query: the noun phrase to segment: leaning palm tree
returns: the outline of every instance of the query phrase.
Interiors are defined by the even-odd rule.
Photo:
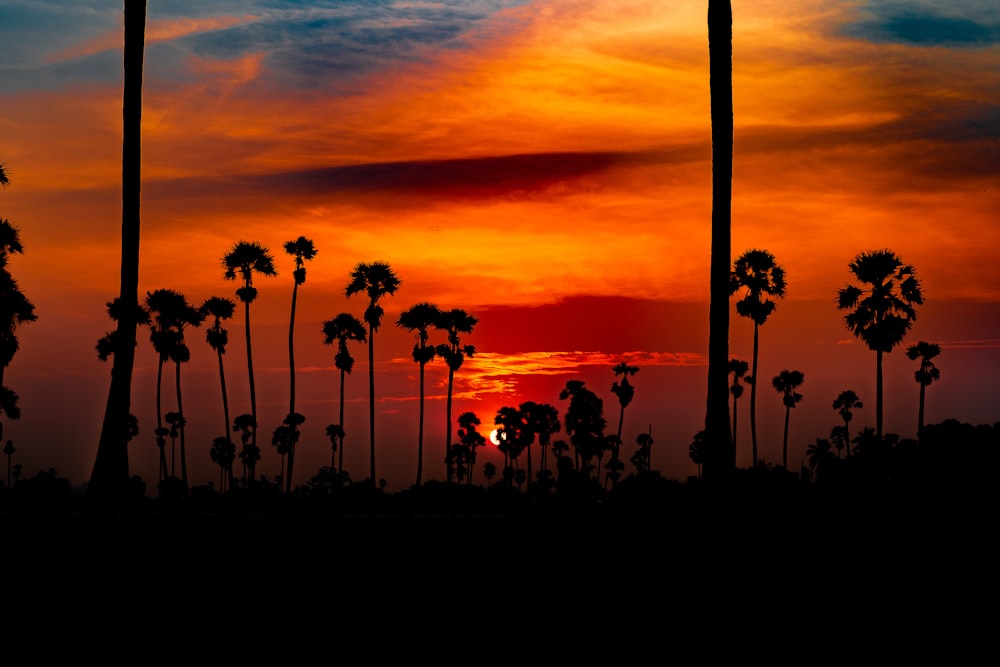
[[[740,290],[744,290],[743,296],[736,304],[737,313],[741,316],[753,320],[754,326],[753,350],[751,376],[755,380],[758,376],[759,342],[759,327],[763,325],[777,305],[768,296],[783,298],[786,286],[784,270],[777,264],[773,255],[766,250],[752,249],[743,253],[734,263],[730,281],[730,293],[734,294]],[[751,382],[750,403],[750,417],[753,465],[757,466],[758,454],[756,419],[756,410],[757,382]]]
[[[225,437],[230,440],[232,436],[231,431],[229,405],[224,370],[223,357],[228,340],[228,332],[222,325],[222,320],[232,318],[235,312],[236,304],[231,299],[214,296],[206,300],[199,309],[203,318],[213,317],[213,321],[211,326],[206,329],[206,342],[217,352],[225,425]]]
[[[729,360],[728,371],[733,377],[733,381],[730,387],[730,392],[733,397],[732,428],[732,438],[734,451],[737,443],[737,401],[742,395],[744,391],[744,387],[740,382],[741,378],[748,383],[752,383],[752,378],[745,376],[749,369],[749,365],[746,361],[735,358]]]
[[[441,314],[437,306],[429,303],[419,303],[402,312],[397,322],[397,326],[415,333],[416,340],[412,352],[413,359],[419,366],[419,413],[418,446],[416,485],[420,486],[422,482],[423,455],[424,413],[425,381],[425,367],[436,355],[436,347],[428,344],[429,334],[429,328],[437,323]]]
[[[859,253],[849,264],[849,269],[862,286],[849,284],[838,291],[837,309],[850,311],[844,318],[846,327],[876,353],[876,437],[881,440],[883,431],[883,378],[882,361],[884,353],[889,353],[897,344],[901,343],[916,317],[915,305],[923,304],[921,288],[913,267],[904,263],[898,255],[887,249]]]
[[[915,379],[920,385],[918,427],[918,439],[923,439],[925,393],[926,387],[940,378],[940,370],[933,364],[932,359],[939,355],[942,350],[938,344],[921,341],[907,349],[907,357],[911,360],[920,359],[920,367],[915,373]]]
[[[258,292],[253,285],[253,275],[258,274],[265,276],[273,276],[277,275],[269,249],[256,242],[238,241],[222,259],[225,279],[234,280],[238,277],[244,282],[236,291],[237,298],[244,303],[246,352],[248,371],[252,424],[249,444],[259,453],[256,442],[256,431],[258,426],[256,396],[256,388],[253,368],[250,321],[250,304],[256,299]]]
[[[795,391],[804,381],[804,374],[799,371],[782,370],[780,374],[772,379],[772,385],[775,390],[782,395],[783,403],[786,408],[783,444],[782,465],[787,471],[787,450],[790,410],[804,397]]]
[[[859,409],[863,407],[863,404],[854,390],[843,390],[833,402],[833,409],[837,410],[844,422],[844,440],[846,447],[848,457],[851,457],[849,425],[853,417],[852,409]]]
[[[735,458],[729,432],[727,372],[729,331],[729,265],[731,254],[733,147],[734,122],[733,115],[732,8],[730,0],[709,0],[707,21],[710,70],[710,107],[712,150],[712,198],[708,370],[705,430],[708,445],[705,451],[708,476],[713,477],[735,468]]]
[[[294,330],[298,288],[305,282],[306,276],[305,261],[313,259],[317,252],[312,240],[300,235],[296,240],[286,242],[283,250],[295,258],[295,268],[293,272],[293,279],[294,283],[291,304],[291,310],[288,341],[290,382],[289,403],[289,415],[296,414],[295,407],[295,395]],[[288,464],[286,484],[286,492],[290,494],[292,487],[292,477],[297,437],[293,437],[288,452]]]
[[[345,292],[347,297],[363,292],[368,296],[368,305],[364,314],[364,320],[369,326],[368,338],[369,352],[370,441],[370,482],[373,487],[377,484],[375,460],[375,401],[374,378],[374,332],[378,330],[384,311],[378,301],[385,295],[394,295],[401,282],[386,262],[377,261],[370,263],[360,263],[351,271],[351,280],[346,287]]]
[[[348,341],[367,342],[366,334],[363,323],[351,314],[341,313],[334,318],[323,323],[324,344],[329,345],[336,341],[338,346],[335,358],[335,365],[340,371],[339,424],[327,426],[327,435],[332,438],[339,437],[339,462],[335,467],[339,472],[343,473],[343,443],[345,434],[344,425],[344,413],[345,397],[344,393],[345,375],[352,372],[355,360],[350,354],[348,346]],[[336,426],[337,430],[331,434],[331,426]],[[338,449],[334,442],[334,452]]]
[[[462,309],[452,309],[448,311],[442,311],[438,322],[435,327],[447,333],[447,343],[439,344],[436,349],[436,354],[444,359],[449,369],[446,405],[446,463],[451,451],[451,422],[454,380],[455,373],[462,365],[465,358],[475,356],[476,350],[474,346],[461,343],[460,334],[470,334],[479,320]],[[447,480],[451,482],[451,467],[447,465]]]

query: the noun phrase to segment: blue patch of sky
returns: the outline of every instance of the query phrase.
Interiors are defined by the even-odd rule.
[[[148,76],[181,79],[186,77],[182,64],[188,54],[204,58],[230,59],[253,53],[265,53],[265,64],[275,77],[289,85],[315,86],[333,79],[348,78],[421,57],[428,50],[468,47],[462,38],[502,9],[523,4],[529,0],[446,0],[433,2],[398,0],[309,1],[285,0],[251,1],[221,0],[207,1],[173,0],[149,3],[147,22],[219,16],[256,17],[248,22],[221,29],[191,34],[171,41],[147,44],[145,64]],[[4,0],[0,8],[0,94],[61,87],[68,84],[118,84],[121,80],[121,54],[115,49],[55,63],[46,60],[54,54],[121,27],[121,0],[73,1]]]
[[[1000,43],[1000,3],[974,0],[960,0],[953,2],[915,1],[902,2],[875,0],[864,5],[856,21],[843,25],[840,30],[843,35],[876,43],[895,43],[920,47],[973,48],[988,47]]]

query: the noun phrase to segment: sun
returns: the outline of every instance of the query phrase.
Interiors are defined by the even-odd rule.
[[[499,445],[500,441],[498,435],[498,431],[499,430],[495,429],[490,432],[489,437],[489,441],[494,445]]]

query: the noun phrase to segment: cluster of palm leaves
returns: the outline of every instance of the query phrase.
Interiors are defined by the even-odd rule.
[[[23,249],[18,228],[5,219],[0,217],[0,414],[9,419],[16,419],[20,418],[19,396],[4,384],[4,373],[19,349],[19,344],[16,333],[18,326],[36,320],[35,307],[22,291],[17,282],[10,272],[8,266],[11,255],[23,253]],[[8,486],[10,478],[12,457],[15,450],[12,441],[8,440],[3,450],[8,457]],[[10,183],[5,167],[0,164],[0,187],[5,187]],[[3,437],[3,422],[0,420],[0,442]]]

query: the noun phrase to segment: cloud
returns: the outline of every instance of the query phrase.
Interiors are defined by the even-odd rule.
[[[999,15],[995,10],[980,12],[961,3],[950,4],[943,9],[932,5],[919,6],[923,3],[872,3],[866,7],[865,18],[841,27],[841,34],[876,43],[894,43],[920,47],[975,48],[987,47],[1000,43]]]

